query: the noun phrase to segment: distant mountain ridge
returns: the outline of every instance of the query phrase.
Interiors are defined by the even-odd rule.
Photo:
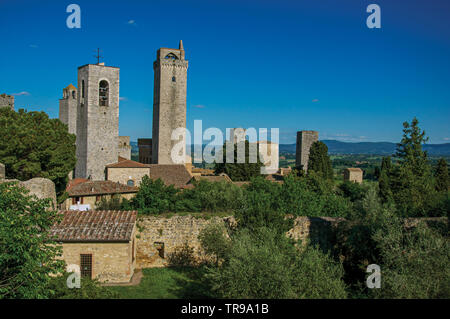
[[[396,151],[397,144],[390,142],[345,142],[334,140],[322,140],[327,146],[330,154],[365,154],[388,155],[393,155]],[[450,143],[446,143],[444,144],[424,144],[423,149],[427,151],[429,155],[450,155]],[[296,148],[296,144],[280,144],[279,151],[284,152],[295,153]]]
[[[397,144],[390,142],[345,142],[334,140],[322,140],[327,146],[330,154],[363,154],[386,155],[391,155],[395,153]],[[423,149],[427,151],[429,155],[438,156],[450,156],[450,143],[445,143],[443,144],[427,144],[423,145]],[[296,153],[296,144],[279,144],[279,152]],[[132,141],[131,144],[133,153],[138,151],[137,142]]]

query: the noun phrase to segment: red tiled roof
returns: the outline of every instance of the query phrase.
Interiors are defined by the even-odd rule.
[[[63,219],[60,223],[54,224],[50,231],[51,235],[56,237],[56,241],[67,242],[103,242],[107,241],[120,242],[126,242],[130,241],[135,223],[136,223],[137,211],[61,211],[64,215]]]
[[[356,172],[362,172],[362,169],[360,168],[356,168],[350,167],[352,168],[345,168],[349,171]]]
[[[123,157],[119,156],[118,158],[118,162],[126,161],[127,159]]]
[[[116,182],[110,181],[89,181],[77,184],[67,189],[67,191],[70,197],[79,196],[88,196],[110,194],[137,193],[138,188],[125,185]]]
[[[89,181],[89,179],[81,178],[76,178],[74,179],[69,181],[67,185],[66,190],[68,190],[72,187],[77,185],[81,183],[84,183]]]
[[[119,158],[119,162],[112,164],[106,165],[107,168],[148,168],[149,166],[149,164],[143,164],[135,161],[129,160],[123,158]]]
[[[192,177],[192,176],[183,164],[147,164],[150,168],[150,178],[154,180],[159,178],[167,185],[173,185],[178,188],[180,188],[188,184]]]

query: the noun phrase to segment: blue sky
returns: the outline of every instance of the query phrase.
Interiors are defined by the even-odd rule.
[[[176,47],[182,38],[188,61],[187,127],[192,130],[194,120],[203,119],[203,128],[217,127],[223,130],[230,127],[280,128],[280,143],[294,143],[296,130],[319,130],[321,139],[335,139],[345,141],[400,141],[403,122],[417,116],[433,144],[450,142],[450,13],[450,0],[341,0],[293,1],[235,0],[107,1],[46,1],[0,0],[0,93],[16,94],[16,109],[44,110],[52,117],[58,117],[58,101],[62,94],[62,89],[70,83],[76,84],[78,66],[95,62],[95,49],[100,46],[106,65],[121,67],[120,135],[130,135],[132,140],[142,137],[151,137],[153,90],[153,65],[158,47]],[[66,28],[66,8],[71,2],[81,6],[81,29]],[[382,29],[368,29],[366,7],[375,2],[381,7]]]

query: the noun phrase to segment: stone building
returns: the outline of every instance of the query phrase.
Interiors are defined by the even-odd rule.
[[[119,156],[128,160],[131,160],[131,152],[130,137],[128,136],[119,136],[118,139],[119,139],[118,150],[118,156]]]
[[[145,164],[151,164],[152,162],[152,139],[144,138],[140,138],[139,140],[138,138],[139,158],[139,162]]]
[[[303,167],[304,172],[307,172],[308,168],[309,155],[311,146],[314,142],[318,141],[318,131],[297,131],[296,154],[296,167]]]
[[[118,197],[122,199],[124,198],[129,200],[135,196],[138,191],[138,188],[111,181],[92,181],[85,179],[77,178],[70,182],[66,189],[69,197],[60,207],[64,210],[68,210],[75,205],[89,205],[89,209],[95,209],[102,199],[109,200],[113,197]]]
[[[135,161],[129,160],[124,159],[119,157],[119,161],[117,163],[106,165],[106,174],[107,180],[119,183],[130,186],[139,186],[142,180],[145,175],[150,176],[150,164],[143,164]]]
[[[77,88],[70,83],[66,88],[63,89],[63,98],[59,100],[59,120],[68,126],[68,132],[76,135],[77,127]]]
[[[152,138],[152,164],[183,164],[185,160],[186,148],[185,150],[186,140],[185,132],[183,132],[181,139],[176,140],[172,140],[172,133],[176,128],[186,129],[186,104],[187,76],[188,62],[185,58],[185,53],[182,42],[180,40],[179,49],[161,48],[157,51],[157,58],[153,65],[154,71],[154,94]],[[179,143],[184,146],[179,156],[180,161],[176,162],[172,159],[171,152],[173,147]]]
[[[126,283],[131,280],[136,266],[136,241],[135,236],[137,211],[90,211],[86,212],[74,211],[63,211],[63,221],[52,226],[51,235],[56,237],[57,241],[62,244],[62,258],[66,263],[68,269],[72,269],[72,265],[79,266],[81,276],[97,279],[101,282],[116,283]]]
[[[344,170],[344,181],[356,182],[357,183],[361,184],[363,180],[363,172],[361,168],[347,168],[345,169]]]
[[[10,110],[14,110],[14,96],[8,95],[4,93],[0,95],[0,108],[4,107],[8,107],[12,109]]]
[[[105,165],[116,162],[118,157],[119,115],[119,68],[115,67],[105,66],[103,62],[98,64],[88,64],[78,68],[78,89],[77,134],[76,148],[77,162],[75,172],[75,178],[88,178],[92,180],[105,180]]]

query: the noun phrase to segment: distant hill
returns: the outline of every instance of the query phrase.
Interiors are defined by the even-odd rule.
[[[327,146],[330,154],[366,154],[389,155],[394,154],[396,150],[396,143],[386,142],[344,142],[333,140],[322,140]],[[426,144],[422,146],[424,150],[428,151],[429,155],[439,156],[440,155],[450,155],[450,143],[443,144]],[[284,152],[295,153],[296,148],[296,144],[280,144],[279,151]]]
[[[396,143],[386,142],[344,142],[333,140],[321,140],[327,145],[330,154],[365,154],[388,155],[394,154],[396,149]],[[450,156],[450,143],[446,143],[444,144],[426,144],[422,146],[424,150],[428,151],[429,155],[438,156]],[[295,153],[296,149],[296,144],[280,144],[279,151],[282,152]],[[131,144],[133,153],[138,153],[137,142],[132,141]]]

